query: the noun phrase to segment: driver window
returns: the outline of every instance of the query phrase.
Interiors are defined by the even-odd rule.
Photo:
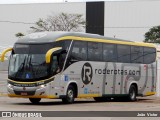
[[[58,61],[57,56],[52,56],[51,68],[51,72],[52,74],[57,73],[58,73],[58,68],[59,70],[58,65]]]
[[[58,57],[58,63],[60,71],[63,69],[64,62],[66,57],[66,52],[61,52]]]

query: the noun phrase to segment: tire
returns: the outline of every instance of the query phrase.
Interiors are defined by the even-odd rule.
[[[29,98],[30,102],[34,104],[38,104],[41,100],[41,98]]]
[[[136,98],[137,94],[137,90],[135,86],[133,85],[131,85],[129,91],[128,100],[131,101],[136,101],[137,99]]]
[[[111,100],[109,98],[105,97],[94,97],[94,100],[98,102],[106,102],[107,100]]]
[[[64,98],[62,98],[62,102],[66,104],[70,104],[74,102],[75,96],[75,88],[71,85],[70,84],[67,90],[66,97]]]

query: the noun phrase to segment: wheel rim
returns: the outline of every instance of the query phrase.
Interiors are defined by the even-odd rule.
[[[74,91],[70,90],[68,92],[68,96],[71,100],[73,97],[73,92]]]
[[[133,89],[131,93],[130,92],[130,97],[132,100],[135,99],[135,91]]]

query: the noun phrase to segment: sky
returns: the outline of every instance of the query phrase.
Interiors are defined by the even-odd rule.
[[[0,4],[16,4],[31,3],[49,3],[62,2],[66,2],[64,1],[71,2],[77,2],[92,1],[131,1],[129,0],[0,0]]]

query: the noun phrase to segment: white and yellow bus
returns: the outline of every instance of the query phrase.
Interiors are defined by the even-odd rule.
[[[145,96],[154,95],[155,93],[157,69],[156,68],[156,49],[154,45],[147,43],[141,43],[122,40],[114,38],[110,38],[98,35],[83,33],[59,32],[43,32],[39,33],[35,33],[25,36],[21,38],[14,44],[13,48],[9,48],[3,51],[1,58],[1,61],[4,61],[4,57],[6,52],[11,51],[11,54],[9,62],[8,77],[8,83],[7,87],[8,91],[8,96],[13,97],[28,98],[33,103],[39,103],[42,98],[49,98],[51,99],[56,98],[61,99],[65,103],[73,103],[75,98],[82,98],[93,97],[97,101],[104,101],[108,98],[112,98],[122,96],[131,101],[135,101],[137,96]]]

